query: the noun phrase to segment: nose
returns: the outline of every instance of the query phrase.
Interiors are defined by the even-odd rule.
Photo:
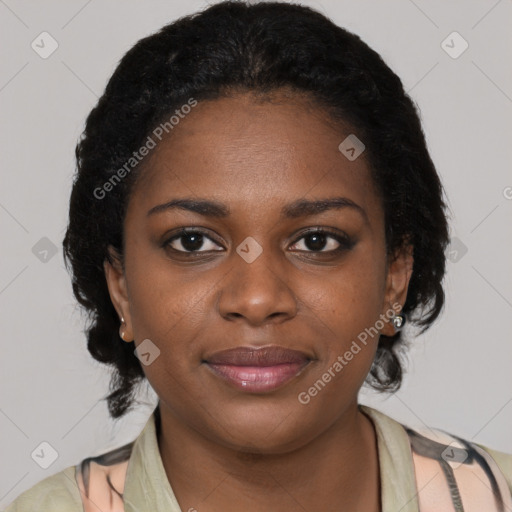
[[[233,263],[234,267],[227,277],[221,290],[218,305],[220,315],[227,320],[234,321],[244,321],[252,326],[260,326],[270,322],[279,323],[293,318],[297,312],[297,300],[289,285],[283,270],[279,265],[273,265],[268,251],[264,251],[255,261],[248,263],[237,254],[233,254]]]

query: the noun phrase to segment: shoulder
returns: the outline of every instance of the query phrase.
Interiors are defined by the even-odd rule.
[[[32,512],[38,510],[42,510],[50,512],[83,512],[82,503],[78,486],[76,482],[75,473],[75,466],[71,466],[39,482],[32,487],[21,494],[5,509],[5,512]]]
[[[502,510],[512,506],[512,455],[497,451],[436,428],[412,429],[404,426],[409,438],[414,465],[417,486],[421,491],[418,496],[421,510],[429,511],[438,509],[441,497],[448,502],[451,501],[455,509],[462,503],[470,504],[481,510]]]
[[[97,456],[84,459],[75,466],[71,466],[41,481],[20,495],[6,508],[4,512],[32,512],[38,510],[49,512],[85,512],[101,510],[107,512],[122,509],[123,502],[122,497],[126,472],[134,442],[125,445]]]
[[[449,508],[455,510],[469,509],[490,511],[512,510],[512,455],[495,450],[436,428],[411,428],[376,410],[365,406],[361,406],[362,411],[368,414],[374,422],[378,434],[379,448],[379,456],[384,455],[380,470],[392,471],[395,478],[403,482],[408,494],[414,489],[417,502],[412,509],[424,512],[436,512]]]
[[[512,454],[508,454],[503,452],[492,449],[483,445],[477,444],[482,450],[486,451],[489,455],[495,462],[498,467],[504,476],[506,480],[511,493],[512,493]]]

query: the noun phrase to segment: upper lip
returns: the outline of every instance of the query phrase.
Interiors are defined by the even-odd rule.
[[[274,345],[256,348],[242,346],[217,352],[205,360],[210,364],[248,366],[271,366],[289,363],[304,363],[311,360],[306,354],[300,351],[285,348],[280,346]]]

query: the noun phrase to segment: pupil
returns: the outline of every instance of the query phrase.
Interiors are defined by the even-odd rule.
[[[305,243],[308,249],[315,251],[323,249],[325,247],[326,239],[326,235],[324,234],[315,233],[308,235],[305,239]]]
[[[182,246],[188,251],[194,251],[200,249],[203,243],[203,235],[198,233],[192,233],[190,234],[183,235]]]

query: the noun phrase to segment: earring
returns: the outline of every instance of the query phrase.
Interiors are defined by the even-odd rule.
[[[396,331],[400,331],[403,327],[405,325],[406,319],[405,315],[403,314],[404,313],[393,316],[392,321]]]
[[[123,341],[128,342],[132,341],[130,340],[126,340],[125,337],[125,332],[122,326],[123,325],[125,324],[124,317],[121,317],[121,322],[122,324],[119,330],[119,335]]]

